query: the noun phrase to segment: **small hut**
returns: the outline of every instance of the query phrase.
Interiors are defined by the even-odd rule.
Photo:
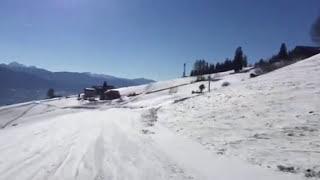
[[[109,90],[105,92],[103,97],[100,97],[101,100],[108,100],[119,99],[121,96],[119,91],[115,90]]]
[[[90,100],[95,99],[95,98],[97,95],[96,90],[93,88],[85,88],[84,91],[84,98],[85,100],[89,99]]]
[[[101,97],[99,98],[101,99],[104,95],[104,94],[106,91],[114,88],[114,86],[104,85],[106,86],[92,86],[92,88],[94,88],[96,92],[96,95]]]

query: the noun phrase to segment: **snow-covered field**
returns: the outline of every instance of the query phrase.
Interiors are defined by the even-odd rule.
[[[140,94],[132,97],[124,97],[120,100],[97,102],[76,101],[76,97],[31,102],[22,104],[0,107],[0,179],[40,179],[134,179],[138,180],[147,179],[210,179],[228,180],[241,179],[245,180],[268,179],[307,179],[304,174],[320,177],[320,54],[308,59],[250,80],[248,73],[233,74],[223,73],[213,76],[219,80],[211,83],[211,91],[200,95],[191,93],[192,90],[198,90],[199,85],[203,83],[207,86],[207,82],[194,82],[196,78],[186,78],[160,82],[147,85],[119,89],[123,95],[135,93]],[[222,82],[229,82],[230,86],[222,87]],[[282,170],[291,172],[281,172],[277,166],[283,166]]]

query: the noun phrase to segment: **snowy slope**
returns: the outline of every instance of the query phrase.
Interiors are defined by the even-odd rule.
[[[120,89],[121,94],[129,94],[134,92],[139,95],[131,97],[124,97],[120,100],[96,102],[77,101],[75,97],[25,103],[0,108],[0,156],[0,179],[148,179],[250,179],[305,179],[304,172],[307,168],[318,171],[320,160],[319,124],[320,112],[320,55],[250,80],[248,73],[230,74],[230,72],[213,75],[218,81],[212,82],[212,91],[199,95],[190,93],[204,83],[207,87],[207,82],[194,82],[196,78],[185,78]],[[278,165],[293,166],[295,173],[284,173],[277,170]],[[231,83],[229,87],[222,87],[221,84],[226,81]]]
[[[320,151],[320,54],[309,59],[253,79],[243,79],[238,77],[241,83],[232,83],[236,77],[232,76],[226,77],[225,81],[231,82],[230,87],[219,88],[212,92],[198,98],[186,101],[167,107],[163,108],[160,114],[160,120],[177,132],[193,139],[204,145],[208,149],[219,154],[230,156],[235,156],[257,165],[274,169],[279,165],[295,168],[294,172],[303,173],[308,169],[313,170],[319,173]]]

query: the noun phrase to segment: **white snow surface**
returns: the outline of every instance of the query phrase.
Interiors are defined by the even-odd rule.
[[[212,75],[217,81],[211,82],[211,91],[200,94],[191,94],[192,90],[196,91],[201,83],[207,87],[208,82],[195,82],[195,78],[183,78],[144,85],[118,89],[123,96],[135,92],[138,96],[124,97],[120,100],[91,102],[76,100],[76,97],[38,101],[0,107],[0,179],[6,180],[37,179],[117,179],[122,180],[177,179],[254,180],[313,179],[305,177],[304,173],[308,169],[319,172],[320,166],[320,54],[310,58],[267,74],[250,79],[248,73],[231,74],[229,72]],[[291,173],[279,171],[277,165],[295,168]],[[229,82],[230,86],[222,87],[222,82]]]

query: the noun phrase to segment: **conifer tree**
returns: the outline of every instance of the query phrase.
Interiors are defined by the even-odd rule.
[[[50,98],[54,98],[55,96],[55,94],[54,89],[50,88],[47,92],[47,97]]]
[[[313,24],[311,28],[310,35],[313,42],[315,42],[315,43],[320,45],[320,15]]]
[[[103,89],[106,90],[107,88],[107,82],[105,80],[103,84]]]
[[[243,48],[239,47],[236,49],[235,56],[233,62],[233,68],[235,72],[240,72],[238,71],[242,70],[243,64],[243,54],[242,49]]]
[[[280,49],[280,50],[277,56],[277,59],[282,60],[288,60],[288,56],[289,58],[287,48],[285,43],[282,43]]]

